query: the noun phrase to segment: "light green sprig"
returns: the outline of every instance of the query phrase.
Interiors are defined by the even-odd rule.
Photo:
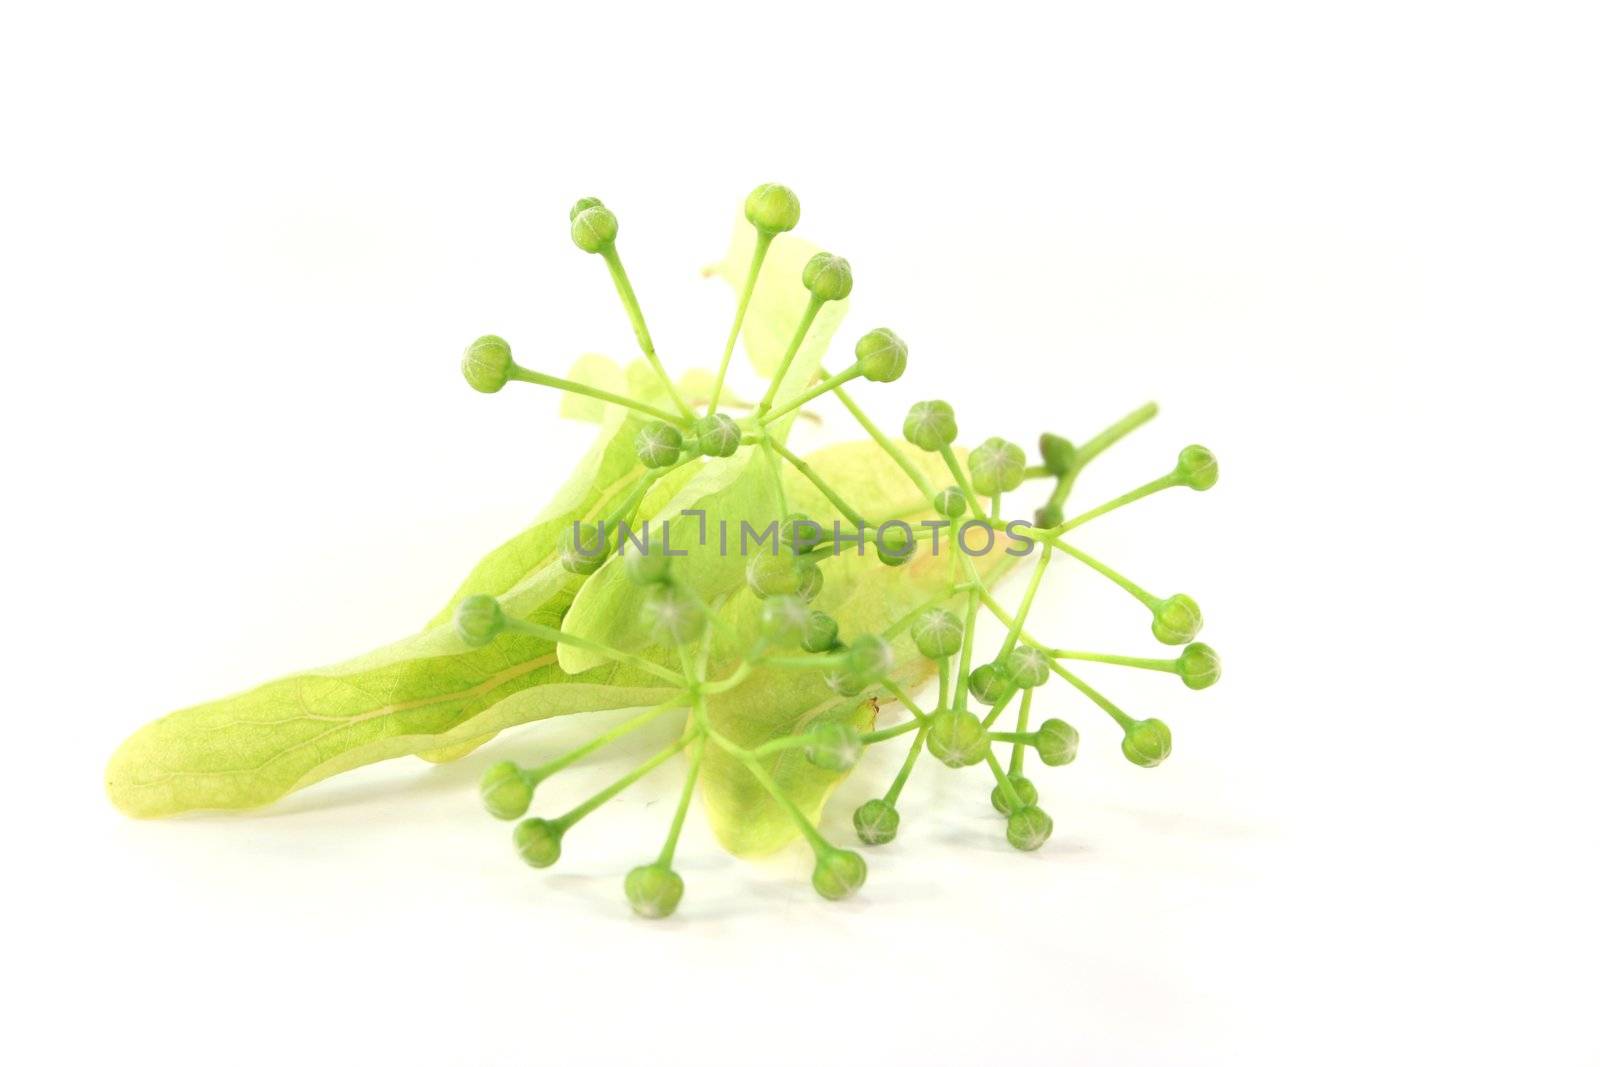
[[[622,896],[636,915],[663,920],[679,911],[687,886],[674,864],[687,815],[696,798],[739,797],[733,817],[769,827],[751,838],[769,846],[797,837],[811,849],[813,890],[829,902],[852,898],[867,883],[867,861],[824,835],[820,814],[828,793],[876,745],[905,744],[898,771],[884,792],[856,807],[851,824],[863,845],[883,848],[900,838],[904,789],[926,754],[950,769],[978,767],[1006,842],[1021,852],[1045,846],[1054,828],[1025,762],[1056,768],[1077,760],[1079,731],[1056,716],[1034,722],[1034,705],[1069,689],[1103,710],[1121,730],[1124,758],[1147,769],[1171,757],[1172,733],[1160,719],[1132,716],[1066,666],[1086,663],[1171,673],[1194,691],[1214,686],[1222,672],[1217,652],[1194,640],[1204,623],[1197,603],[1185,594],[1157,596],[1065,538],[1084,525],[1168,488],[1208,491],[1217,483],[1217,459],[1201,445],[1186,446],[1169,472],[1067,519],[1064,508],[1077,481],[1093,459],[1157,414],[1149,403],[1078,444],[1053,432],[1040,435],[1037,464],[1016,443],[994,435],[963,452],[955,407],[937,398],[910,405],[897,442],[881,430],[845,389],[858,381],[893,384],[907,372],[909,346],[896,331],[880,326],[859,337],[848,367],[827,373],[819,354],[838,317],[822,309],[848,299],[855,283],[849,262],[823,251],[808,256],[788,233],[800,222],[800,201],[788,187],[767,183],[748,194],[743,214],[754,235],[746,257],[724,268],[737,293],[733,318],[710,388],[680,389],[664,368],[617,248],[618,217],[596,198],[583,198],[568,213],[574,245],[603,259],[644,359],[640,379],[611,381],[576,371],[569,379],[520,366],[503,338],[485,334],[467,346],[460,368],[470,388],[491,395],[513,380],[577,394],[615,410],[614,436],[601,457],[614,489],[566,510],[526,557],[479,572],[454,602],[451,631],[405,652],[412,678],[432,659],[460,668],[466,656],[486,693],[531,656],[543,666],[580,664],[597,677],[634,679],[646,708],[575,747],[525,764],[504,758],[489,765],[478,784],[482,805],[494,818],[516,822],[512,848],[531,867],[559,863],[564,840],[594,812],[670,762],[684,771],[659,852],[623,876]],[[1038,639],[1026,629],[1063,559],[1085,566],[1125,590],[1149,612],[1155,640],[1182,649],[1172,658],[1072,651]],[[583,801],[557,814],[545,813],[542,783],[652,723],[682,720],[671,741]],[[672,510],[703,503],[709,516],[772,526],[770,546],[732,552],[714,543],[630,546],[621,530],[642,517],[668,515],[675,543],[683,530]],[[859,477],[860,466],[799,454],[786,438],[793,416],[832,397],[862,429],[882,477]],[[738,420],[719,412],[733,350],[754,320],[769,332],[771,381],[750,415]],[[1010,534],[1020,524],[1032,549],[1031,573],[1013,609],[995,591],[1011,561],[967,554],[962,533]],[[453,715],[438,730],[442,759],[494,733],[464,729],[465,705],[454,691]],[[1031,525],[1004,518],[1007,504],[1035,478],[1052,484]],[[783,320],[753,308],[776,281],[786,288]],[[986,613],[1004,629],[997,647],[978,650],[979,623]],[[804,691],[807,702],[772,711],[787,694]],[[920,685],[937,677],[937,692],[919,701]],[[359,704],[355,718],[391,712]],[[853,556],[844,549],[850,536],[864,542]]]

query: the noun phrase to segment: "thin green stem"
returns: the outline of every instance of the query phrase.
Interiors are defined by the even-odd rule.
[[[1152,611],[1159,605],[1160,599],[1106,565],[1053,536],[1041,536],[1042,540],[1076,558],[1112,581],[1137,599]]]
[[[819,857],[833,848],[805,815],[782,790],[752,753],[713,730],[708,734],[716,744],[741,761],[749,772],[774,799],[792,820]]]
[[[1075,451],[1071,467],[1061,478],[1050,498],[1050,504],[1058,507],[1064,502],[1082,469],[1099,454],[1157,415],[1159,409],[1153,401],[1130,413],[1086,442]]]
[[[1171,673],[1179,673],[1181,662],[1177,659],[1159,659],[1057,649],[1048,649],[1047,655],[1060,659],[1096,662]]]
[[[824,302],[814,294],[810,299],[794,334],[789,347],[774,374],[767,391],[757,408],[756,417],[758,422],[764,420],[802,343]]]
[[[780,407],[776,408],[760,419],[760,423],[764,426],[777,420],[827,392],[861,376],[862,370],[857,363],[844,371],[818,382],[809,389],[795,397]]]
[[[969,590],[964,625],[964,633],[955,685],[954,707],[955,711],[965,711],[967,704],[968,687],[980,591],[975,589]]]
[[[687,693],[678,693],[665,701],[617,725],[580,746],[555,759],[530,769],[526,773],[533,782],[541,781],[577,762],[586,756],[616,741],[652,721],[671,708],[683,706]]]
[[[907,782],[914,766],[923,748],[926,735],[926,726],[918,730],[900,771],[889,789],[885,795],[884,800],[889,806],[893,807],[900,793]]]
[[[978,587],[975,591],[984,605],[1001,623],[1009,628],[1014,622],[1013,616],[993,596],[986,588]],[[1019,629],[1020,639],[1036,646],[1038,642],[1029,635],[1025,629]]]
[[[924,717],[920,716],[896,726],[861,734],[860,739],[864,745],[874,744],[897,737],[914,730],[921,730]]]
[[[852,525],[859,527],[866,526],[866,520],[857,510],[844,501],[810,465],[771,437],[765,437],[764,442],[765,446],[782,457],[817,488]]]
[[[698,727],[654,755],[643,763],[552,822],[564,831],[646,775],[685,747],[699,735]]]
[[[1035,567],[1018,610],[1009,628],[1000,653],[996,658],[1002,660],[1014,650],[1025,620],[1031,608],[1053,549],[1052,545],[1047,542]]]
[[[757,664],[751,660],[739,664],[732,673],[725,678],[719,680],[704,683],[701,687],[702,691],[709,695],[714,695],[729,691],[742,684],[755,671]]]
[[[984,512],[980,499],[968,480],[967,474],[962,468],[949,444],[941,443],[939,451],[949,469],[967,500],[969,509],[974,516],[982,516]]]
[[[1181,484],[1178,472],[1171,472],[1165,475],[1071,519],[1066,521],[1046,532],[1051,535],[1059,535],[1065,533],[1094,519],[1159,491]]]
[[[938,695],[937,708],[942,709],[946,708],[949,697],[950,669],[950,656],[942,656],[938,662]]]
[[[989,712],[982,721],[985,729],[992,725],[1002,715],[1019,689],[1014,685],[1008,685],[994,704]]]
[[[1108,427],[1076,449],[1074,456],[1074,467],[1080,469],[1099,454],[1118,441],[1156,416],[1159,410],[1154,402],[1142,406]]]
[[[694,416],[692,411],[682,399],[658,358],[640,307],[615,245],[611,244],[603,249],[601,253],[609,270],[615,287],[629,317],[640,348],[660,380],[664,388],[686,420],[692,421]]]
[[[1019,730],[1017,731],[989,731],[987,735],[991,741],[1008,742],[1030,744],[1035,740],[1036,734]]]
[[[931,484],[919,468],[913,464],[899,446],[886,436],[855,402],[843,388],[837,388],[834,394],[862,427],[904,472],[931,503],[936,494]]]
[[[702,732],[696,739],[682,788],[679,802],[662,849],[659,853],[657,863],[663,867],[670,867],[687,812],[691,803],[705,748],[705,738]]]
[[[649,404],[581,383],[540,373],[514,364],[508,375],[508,379],[554,388],[586,396],[633,410],[681,427],[687,426],[689,420]]]
[[[985,755],[986,761],[996,779],[998,785],[1007,802],[1009,809],[1014,812],[1024,806],[1015,788],[1001,768],[999,763],[991,748],[986,750]]]
[[[1019,709],[1017,724],[1017,731],[1021,733],[1028,730],[1033,692],[1031,688],[1024,692]],[[1028,746],[1020,741],[1014,745],[1009,766],[1009,773],[1013,775],[1021,775],[1023,771],[1024,757]]]
[[[708,415],[716,413],[733,350],[737,341],[760,270],[774,235],[758,230],[751,261],[739,300],[734,319],[726,344],[708,403]]]
[[[649,490],[657,481],[671,470],[695,458],[686,456],[672,467],[650,470],[645,472],[620,504],[608,515],[602,521],[615,530],[620,522],[631,521]]]
[[[918,721],[926,720],[928,716],[911,698],[906,691],[891,679],[886,678],[882,683],[884,689],[909,710],[910,710]]]
[[[1106,698],[1063,667],[1056,660],[1050,660],[1050,668],[1086,696],[1115,720],[1126,730],[1133,725],[1134,720]]]

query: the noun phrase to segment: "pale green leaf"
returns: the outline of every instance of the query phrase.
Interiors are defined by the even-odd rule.
[[[523,635],[505,635],[488,646],[469,650],[446,624],[344,664],[279,679],[242,694],[174,712],[136,731],[114,754],[106,771],[107,792],[121,810],[136,817],[159,817],[192,810],[254,808],[328,776],[378,760],[471,744],[513,725],[561,714],[653,703],[671,694],[652,676],[612,664],[575,678],[559,670],[551,643]],[[555,625],[568,604],[567,594],[559,593],[539,609],[521,614],[545,625]]]
[[[566,377],[573,381],[615,393],[626,393],[627,381],[623,368],[607,356],[595,354],[580,355],[568,371]],[[607,412],[613,408],[601,400],[573,392],[561,392],[560,415],[565,418],[596,423],[604,423]]]

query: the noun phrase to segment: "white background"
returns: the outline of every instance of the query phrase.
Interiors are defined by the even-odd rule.
[[[0,313],[3,317],[6,637],[7,1059],[199,1062],[1033,1063],[1594,1062],[1595,898],[1592,495],[1596,269],[1595,36],[1578,3],[964,5],[542,7],[19,5],[0,17]],[[120,738],[162,712],[374,646],[419,626],[476,558],[538,510],[589,436],[534,389],[474,395],[455,370],[465,341],[491,329],[556,369],[584,350],[628,356],[631,339],[600,266],[568,243],[567,204],[594,193],[619,212],[623,250],[665,358],[676,369],[714,361],[732,298],[696,270],[719,257],[743,192],[764,179],[791,183],[804,199],[802,234],[852,259],[858,283],[846,337],[887,322],[912,344],[906,379],[859,393],[888,423],[924,395],[954,399],[967,435],[1086,434],[1149,398],[1165,412],[1083,479],[1090,503],[1148,478],[1191,440],[1216,449],[1224,476],[1212,494],[1167,494],[1099,525],[1083,539],[1154,589],[1195,594],[1227,674],[1208,692],[1108,669],[1092,676],[1129,706],[1173,725],[1175,755],[1155,773],[1126,765],[1103,718],[1064,691],[1048,699],[1085,732],[1077,764],[1039,777],[1057,833],[1037,855],[1006,849],[979,776],[922,770],[908,791],[901,839],[872,855],[867,888],[844,906],[815,898],[800,848],[760,865],[727,858],[693,818],[680,864],[689,887],[679,917],[651,925],[626,913],[620,876],[657,847],[675,783],[664,774],[583,825],[557,869],[529,872],[477,805],[473,781],[490,760],[553,751],[593,723],[533,727],[444,769],[404,760],[321,784],[260,815],[133,824],[104,802],[99,773]],[[1153,647],[1139,611],[1064,567],[1035,617],[1065,641],[1138,653]],[[847,840],[850,808],[883,785],[898,752],[875,753],[831,807],[824,829]],[[567,785],[575,795],[616,773],[622,754]]]

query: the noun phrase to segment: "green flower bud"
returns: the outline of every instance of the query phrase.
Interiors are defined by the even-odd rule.
[[[910,561],[916,550],[916,541],[909,527],[894,519],[888,524],[878,527],[875,539],[875,548],[879,561],[887,566],[894,567],[902,566]]]
[[[800,218],[800,203],[795,193],[787,187],[780,184],[765,183],[756,187],[747,197],[744,207],[745,217],[759,232],[772,235],[793,230]]]
[[[691,642],[700,636],[705,624],[705,613],[699,602],[688,592],[670,584],[654,586],[648,594],[642,608],[642,618],[657,643],[675,645]]]
[[[853,822],[859,838],[864,844],[875,845],[887,843],[893,840],[896,835],[900,819],[899,814],[893,806],[881,799],[872,799],[861,805],[853,814]]]
[[[1129,761],[1139,766],[1149,768],[1157,766],[1170,755],[1172,741],[1169,728],[1160,720],[1149,719],[1136,722],[1126,728],[1122,746],[1123,753]]]
[[[823,676],[823,681],[832,692],[841,697],[853,697],[862,693],[870,683],[867,679],[844,666],[839,666],[826,671]]]
[[[563,832],[556,824],[542,818],[530,818],[519,823],[514,832],[514,844],[522,859],[532,867],[541,868],[553,865],[560,857]]]
[[[848,723],[835,720],[816,724],[807,732],[808,742],[804,750],[807,760],[821,769],[836,772],[847,771],[854,767],[862,752],[863,744],[857,731]]]
[[[937,493],[934,498],[934,508],[940,515],[952,519],[958,518],[964,514],[967,506],[966,495],[957,486],[949,486]]]
[[[799,645],[804,634],[810,613],[806,603],[798,597],[790,595],[769,597],[762,603],[761,622],[761,634],[768,644],[778,648],[791,648]]]
[[[1220,658],[1211,647],[1203,643],[1195,642],[1184,648],[1177,661],[1178,674],[1186,686],[1195,690],[1205,689],[1219,680],[1221,671]]]
[[[991,804],[1000,814],[1009,816],[1021,807],[1027,807],[1036,804],[1038,797],[1037,789],[1030,780],[1019,774],[1008,774],[1007,778],[1021,805],[1014,807],[1006,795],[1004,788],[997,784],[991,792]]]
[[[812,611],[807,620],[801,639],[801,646],[806,652],[821,653],[829,651],[837,641],[838,624],[831,616],[819,611]]]
[[[510,345],[497,335],[485,335],[478,338],[464,350],[461,367],[464,378],[473,389],[485,393],[494,393],[500,390],[508,380],[514,365]]]
[[[873,382],[892,382],[901,376],[906,367],[908,347],[891,329],[880,327],[869,332],[859,339],[855,348],[856,361],[864,377]]]
[[[968,690],[977,701],[987,706],[993,706],[1000,701],[1013,686],[1002,665],[997,663],[988,663],[978,667],[971,672],[968,679]]]
[[[795,595],[807,603],[815,599],[823,585],[824,577],[821,568],[814,566],[804,570],[800,587],[796,590]]]
[[[637,915],[647,918],[665,918],[674,913],[681,899],[684,887],[681,877],[669,868],[658,864],[652,864],[633,868],[625,878],[624,890],[631,908]]]
[[[779,528],[779,544],[799,553],[804,553],[822,542],[822,527],[803,513],[792,513],[784,519]]]
[[[592,197],[583,197],[576,201],[569,211],[569,223],[576,220],[577,216],[587,209],[594,207],[603,207],[603,203],[600,199]]]
[[[994,496],[1000,493],[1014,490],[1021,485],[1026,467],[1026,454],[1020,446],[992,436],[972,451],[967,460],[973,490],[984,496]]]
[[[1044,466],[1053,475],[1059,477],[1067,473],[1073,464],[1076,452],[1075,446],[1065,438],[1049,433],[1045,433],[1040,436],[1039,447]]]
[[[799,595],[807,585],[809,572],[819,570],[816,560],[809,556],[796,554],[787,547],[774,552],[759,551],[748,559],[746,569],[746,581],[753,592],[760,598],[781,595]]]
[[[1048,660],[1042,651],[1031,645],[1020,644],[1007,656],[1003,666],[1003,672],[1017,688],[1030,689],[1045,683],[1049,675]]]
[[[909,442],[926,451],[935,452],[955,441],[958,431],[953,409],[949,404],[941,400],[916,402],[909,410],[903,425],[903,435]]]
[[[920,652],[929,659],[937,660],[954,654],[960,649],[963,638],[963,623],[953,612],[940,608],[932,608],[922,613],[911,623],[911,633]]]
[[[846,668],[863,679],[869,684],[879,682],[887,676],[894,666],[893,650],[887,640],[876,634],[865,634],[851,642],[845,660]]]
[[[666,422],[656,421],[643,425],[635,436],[635,451],[640,461],[645,467],[653,469],[669,467],[679,460],[684,440],[679,430]]]
[[[665,545],[658,539],[651,539],[643,551],[634,549],[630,546],[624,548],[622,554],[625,561],[624,565],[628,578],[637,585],[648,586],[665,583],[670,580],[671,560],[665,553]]]
[[[736,422],[725,414],[718,413],[695,420],[692,429],[700,455],[725,458],[736,454],[742,440],[742,433]]]
[[[600,253],[613,245],[618,232],[618,222],[616,216],[602,205],[594,204],[571,218],[571,234],[573,242],[582,250],[589,253]]]
[[[1167,645],[1181,645],[1191,643],[1202,628],[1203,618],[1196,602],[1186,594],[1177,594],[1160,602],[1153,611],[1152,631],[1157,640]]]
[[[605,562],[609,554],[610,545],[602,540],[599,529],[596,525],[584,523],[575,528],[569,524],[562,529],[559,547],[560,562],[563,568],[572,573],[587,575],[595,573]]]
[[[498,634],[503,631],[506,621],[500,605],[494,597],[480,594],[467,597],[458,604],[455,614],[456,631],[464,643],[471,647],[481,647],[493,641]]]
[[[843,900],[854,894],[864,883],[867,873],[867,866],[862,856],[850,850],[829,849],[818,855],[811,882],[819,894],[829,900]]]
[[[531,803],[533,792],[533,785],[523,774],[517,764],[511,761],[503,761],[490,766],[480,781],[480,796],[486,810],[494,817],[505,820],[516,819],[525,815]]]
[[[1216,458],[1209,449],[1198,445],[1189,445],[1181,451],[1175,471],[1182,484],[1197,491],[1206,491],[1217,483],[1218,469]]]
[[[1035,510],[1033,526],[1038,529],[1049,529],[1061,524],[1064,519],[1063,509],[1058,505],[1048,503]]]
[[[815,298],[825,301],[836,301],[845,299],[851,292],[853,285],[852,273],[848,260],[820,251],[808,261],[802,271],[802,282]]]
[[[1023,851],[1032,851],[1038,849],[1048,840],[1053,830],[1053,820],[1036,805],[1028,805],[1010,814],[1007,820],[1006,839],[1014,847]]]
[[[1041,723],[1036,733],[1035,746],[1043,763],[1048,766],[1060,766],[1072,762],[1075,758],[1079,742],[1079,734],[1070,724],[1058,719],[1050,719]]]
[[[982,761],[989,749],[989,741],[981,721],[971,712],[944,709],[935,712],[930,718],[927,736],[927,748],[937,759],[951,767],[969,766]]]

